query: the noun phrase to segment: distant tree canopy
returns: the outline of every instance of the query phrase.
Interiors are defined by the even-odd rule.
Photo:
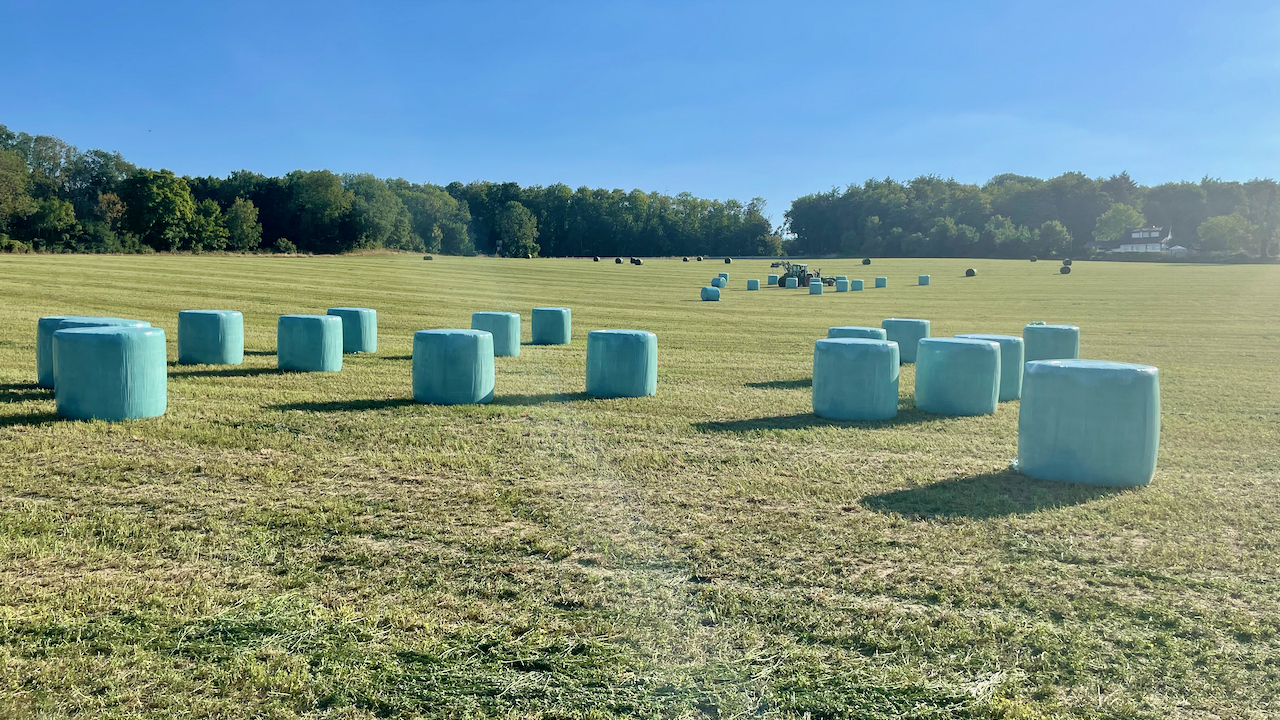
[[[1275,254],[1280,236],[1280,188],[1274,180],[1179,182],[1144,188],[1124,173],[1100,180],[1072,172],[1047,180],[1011,174],[997,176],[981,186],[927,175],[904,183],[886,178],[793,200],[782,228],[774,230],[764,213],[764,201],[708,200],[691,195],[554,185],[523,187],[515,183],[453,182],[444,186],[355,174],[297,170],[276,178],[241,169],[225,177],[180,177],[169,171],[134,167],[117,153],[78,150],[54,137],[12,132],[0,124],[0,249],[31,249],[50,252],[259,251],[335,253],[378,248],[465,255],[479,253],[514,256],[791,255],[1006,257],[1082,255],[1087,241],[1116,239],[1125,229],[1147,223],[1172,228],[1178,245],[1261,255]]]

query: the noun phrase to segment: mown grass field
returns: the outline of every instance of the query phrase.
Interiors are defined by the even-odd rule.
[[[745,291],[746,278],[765,278],[768,263],[648,260],[640,267],[602,262],[371,255],[321,258],[0,256],[0,717],[212,718],[533,717],[974,718],[1271,718],[1280,712],[1280,267],[1079,263],[1068,277],[1052,262],[933,260],[815,262],[828,274],[890,278],[889,289],[812,297],[801,291]],[[1034,482],[1007,470],[1016,452],[1017,403],[1003,404],[995,416],[946,420],[913,410],[911,366],[903,369],[899,418],[884,424],[828,423],[810,415],[812,344],[832,324],[870,324],[890,316],[931,318],[934,333],[1017,332],[1029,320],[1080,324],[1082,356],[1155,364],[1162,371],[1163,429],[1159,468],[1150,488],[1122,491]],[[51,394],[34,388],[35,319],[43,314],[107,314],[144,319],[166,329],[174,361],[178,310],[235,308],[245,313],[247,358],[239,368],[170,367],[168,415],[127,425],[57,421]],[[572,306],[576,338],[570,347],[524,347],[520,357],[497,359],[497,401],[484,407],[424,407],[410,401],[410,340],[415,329],[468,326],[473,310],[520,311],[541,305]],[[347,358],[341,374],[279,374],[274,363],[275,317],[344,304],[379,310],[379,354]],[[657,398],[596,401],[583,396],[586,330],[641,328],[658,333],[660,369]],[[698,288],[723,269],[731,275],[722,303],[699,303]]]

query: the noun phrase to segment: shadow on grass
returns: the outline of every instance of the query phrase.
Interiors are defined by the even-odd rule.
[[[1010,470],[949,479],[920,487],[867,496],[859,502],[872,511],[897,513],[910,519],[951,518],[985,519],[1016,514],[1025,514],[1084,504],[1101,498],[1129,492],[1134,489],[1040,481]]]
[[[28,413],[19,415],[7,416],[0,416],[0,427],[8,427],[22,425],[29,425],[33,426],[49,424],[61,420],[55,413],[42,412],[44,413]]]
[[[812,378],[805,378],[796,380],[783,380],[749,383],[745,383],[744,387],[764,389],[799,389],[812,387]]]
[[[277,368],[246,368],[233,366],[228,368],[196,370],[170,369],[169,376],[173,378],[190,377],[253,377],[265,375],[273,375],[284,374],[289,371],[284,371]],[[171,368],[178,368],[189,367],[171,365]]]
[[[378,359],[382,360],[401,361],[408,360],[412,360],[413,356],[411,355],[392,355],[390,356],[378,356]]]
[[[904,409],[900,409],[894,418],[882,421],[845,421],[831,420],[809,413],[748,419],[732,421],[714,421],[693,423],[692,427],[699,432],[720,433],[745,433],[761,430],[792,430],[825,427],[841,427],[871,429],[915,425],[943,420],[948,418],[927,413],[909,407]]]
[[[390,398],[388,399],[360,399],[340,401],[290,403],[267,406],[267,409],[282,411],[295,410],[313,412],[356,412],[418,405],[416,401],[411,398]]]
[[[274,356],[277,354],[275,349],[270,350],[246,350],[242,353],[247,356]]]
[[[9,383],[0,385],[0,403],[17,403],[31,400],[50,399],[54,398],[52,390],[43,389],[32,383]]]
[[[589,400],[593,397],[584,392],[576,393],[559,393],[528,395],[496,395],[492,403],[493,405],[514,406],[534,405],[556,403],[566,403],[581,400]]]

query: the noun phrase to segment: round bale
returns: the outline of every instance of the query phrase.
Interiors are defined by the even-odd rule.
[[[1026,362],[1042,360],[1067,359],[1075,359],[1079,357],[1079,327],[1072,325],[1049,325],[1041,322],[1029,324],[1024,327],[1023,334]]]
[[[918,409],[933,414],[953,416],[969,416],[994,414],[998,404],[1001,368],[1000,347],[998,343],[986,340],[955,338],[923,338],[919,341],[915,381],[915,404]]]
[[[571,343],[572,328],[571,309],[566,307],[538,307],[532,309],[531,323],[532,329],[532,344],[539,345],[566,345]]]
[[[301,372],[338,372],[342,369],[343,343],[343,322],[340,316],[293,314],[279,316],[277,328],[277,362],[279,370]]]
[[[816,340],[813,364],[812,405],[815,415],[829,419],[851,421],[874,421],[891,419],[897,414],[899,387],[899,349],[896,343],[875,339],[839,338]]]
[[[238,365],[243,362],[244,342],[243,317],[239,311],[211,310],[185,310],[178,313],[178,365]]]
[[[930,336],[930,321],[922,319],[900,318],[890,318],[882,321],[882,327],[886,333],[886,339],[898,343],[900,351],[900,356],[903,363],[915,363],[919,341]]]
[[[520,353],[521,329],[521,319],[519,314],[507,312],[477,312],[472,314],[471,329],[488,332],[492,335],[492,350],[495,357],[517,357]]]
[[[1022,379],[1024,360],[1024,346],[1023,339],[1016,336],[993,334],[957,334],[956,338],[984,340],[995,342],[1000,346],[1000,366],[1001,370],[1000,381],[999,401],[1004,402],[1018,399],[1021,395]]]
[[[657,371],[657,349],[656,336],[652,332],[637,330],[598,330],[589,332],[588,339],[586,369],[586,393],[598,398],[635,397],[651,396],[656,394]]]
[[[482,404],[491,402],[494,395],[495,380],[493,335],[485,331],[460,329],[419,330],[414,336],[412,364],[412,387],[414,400],[420,403],[443,405]]]
[[[716,286],[710,286],[701,288],[701,301],[720,301],[720,288]]]
[[[55,398],[57,415],[76,420],[101,420],[114,422],[162,416],[167,407],[167,363],[165,333],[159,328],[129,326],[100,326],[58,330],[53,336],[53,353],[59,370]]]
[[[343,352],[347,354],[360,353],[376,353],[377,347],[377,317],[376,310],[368,308],[341,307],[327,309],[327,314],[341,318],[342,322],[343,346]]]

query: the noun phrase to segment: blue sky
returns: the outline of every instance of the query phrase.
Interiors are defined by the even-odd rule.
[[[437,183],[474,179],[630,188],[722,198],[763,196],[777,222],[793,197],[875,177],[935,174],[978,183],[1004,171],[1047,177],[1073,169],[1097,176],[1127,170],[1138,182],[1280,176],[1280,5],[1273,2],[897,2],[703,2],[105,3],[0,1],[0,122],[15,130],[56,135],[83,148],[118,150],[134,163],[194,175],[224,175],[241,167],[276,175],[296,168],[359,172]]]

